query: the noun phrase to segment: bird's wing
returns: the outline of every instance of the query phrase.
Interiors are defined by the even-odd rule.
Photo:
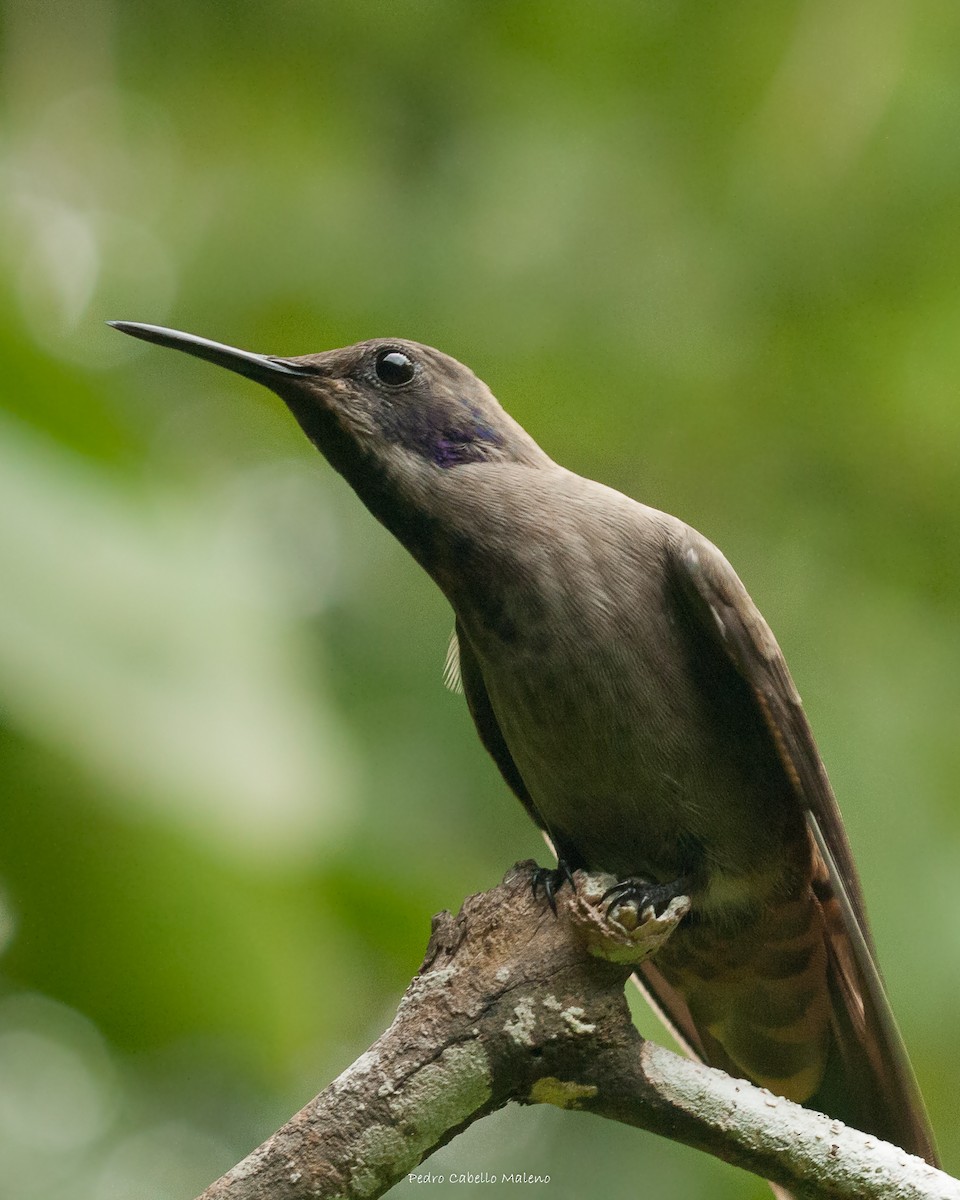
[[[935,1164],[937,1157],[932,1133],[907,1054],[881,983],[866,917],[863,895],[840,813],[800,700],[777,642],[734,570],[715,546],[688,529],[671,557],[682,607],[690,617],[692,628],[706,638],[704,650],[718,647],[750,688],[808,823],[815,848],[813,890],[822,910],[827,941],[836,1039],[843,1061],[843,1074],[857,1090],[875,1131]],[[668,995],[663,994],[661,1004],[676,1023]]]
[[[812,815],[832,856],[864,939],[872,947],[862,891],[840,813],[797,691],[775,637],[730,564],[712,544],[690,529],[677,559],[681,595],[699,627],[717,644],[750,688],[776,746],[777,752],[804,810]]]

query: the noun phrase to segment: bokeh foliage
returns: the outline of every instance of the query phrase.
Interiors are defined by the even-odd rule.
[[[277,401],[239,380],[122,338],[101,324],[110,316],[172,324],[270,353],[299,353],[391,333],[435,344],[470,363],[556,458],[693,522],[727,551],[777,631],[809,708],[861,865],[886,975],[949,1165],[960,1166],[954,1095],[960,1060],[956,997],[960,989],[960,486],[960,11],[940,0],[807,0],[779,5],[628,2],[221,3],[4,0],[0,79],[0,942],[0,1175],[10,1200],[185,1200],[254,1144],[373,1040],[419,960],[432,912],[494,882],[513,859],[544,851],[476,742],[461,702],[439,686],[449,621],[443,600],[307,446]],[[762,1185],[688,1151],[573,1114],[525,1110],[490,1119],[446,1150],[434,1170],[550,1172],[552,1195],[764,1196]]]

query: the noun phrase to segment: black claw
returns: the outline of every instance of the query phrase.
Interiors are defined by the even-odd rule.
[[[556,890],[556,872],[550,872],[544,880],[544,890],[547,901],[554,915],[557,916],[557,907],[555,895]]]
[[[559,859],[556,868],[548,868],[538,867],[535,871],[532,878],[532,888],[534,896],[538,896],[541,888],[553,913],[557,915],[556,895],[565,883],[569,883],[572,889],[576,892],[576,885],[569,866],[565,860]]]
[[[609,887],[601,898],[601,903],[609,902],[605,911],[608,918],[614,908],[626,902],[631,902],[636,905],[637,911],[641,914],[648,908],[652,908],[655,915],[659,917],[676,897],[687,894],[691,881],[689,877],[685,876],[665,884],[659,884],[639,878],[629,878]]]

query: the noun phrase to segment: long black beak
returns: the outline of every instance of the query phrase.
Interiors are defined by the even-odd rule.
[[[152,343],[173,348],[205,360],[262,383],[268,383],[272,375],[303,376],[312,373],[295,366],[284,360],[242,350],[185,332],[146,324],[121,321],[107,321],[108,325],[130,335]]]

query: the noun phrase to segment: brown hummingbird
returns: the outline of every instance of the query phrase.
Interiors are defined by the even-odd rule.
[[[693,1056],[894,1143],[936,1165],[937,1155],[926,1112],[878,973],[860,882],[834,796],[791,676],[773,634],[723,554],[686,523],[557,465],[501,407],[485,384],[463,365],[433,348],[403,339],[379,339],[298,358],[269,357],[156,326],[114,322],[125,333],[197,356],[264,384],[283,399],[310,440],[443,590],[456,615],[452,660],[481,740],[512,790],[555,847],[559,868],[543,876],[549,898],[575,868],[609,872],[624,881],[614,894],[660,910],[677,894],[691,897],[691,912],[655,958],[640,968],[641,983],[653,1005]]]

